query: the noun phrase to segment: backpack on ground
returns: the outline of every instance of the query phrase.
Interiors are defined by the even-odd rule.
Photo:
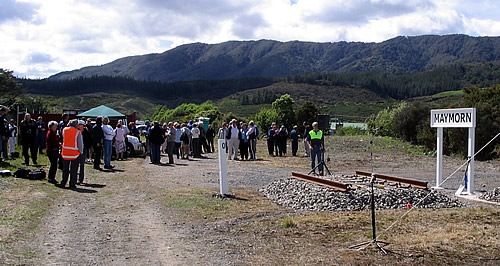
[[[46,172],[42,169],[32,170],[25,168],[18,168],[18,169],[14,174],[17,178],[21,178],[33,180],[38,180],[45,179],[46,177]]]
[[[18,178],[27,178],[28,174],[31,170],[26,168],[18,168],[18,170],[13,174]]]
[[[28,174],[27,178],[33,180],[38,180],[45,179],[46,177],[46,172],[42,169],[39,169],[35,170],[31,170]]]

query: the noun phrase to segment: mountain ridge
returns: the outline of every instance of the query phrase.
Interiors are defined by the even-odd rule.
[[[408,73],[421,72],[445,65],[456,63],[470,63],[500,60],[500,37],[475,37],[459,34],[445,35],[399,36],[379,43],[349,42],[313,42],[293,41],[283,42],[271,40],[231,41],[215,44],[194,43],[182,45],[164,52],[124,57],[100,66],[89,66],[76,70],[58,73],[48,78],[52,80],[66,80],[78,77],[103,76],[122,76],[142,80],[167,82],[187,80],[220,79],[250,77],[277,77],[312,72],[336,72],[341,73],[371,71],[382,71],[392,73]]]

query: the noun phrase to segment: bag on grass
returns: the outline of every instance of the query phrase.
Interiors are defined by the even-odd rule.
[[[22,168],[18,168],[18,170],[13,174],[18,178],[27,178],[28,174],[31,170],[30,169]]]
[[[46,173],[43,169],[33,170],[28,169],[24,168],[18,168],[18,169],[14,174],[17,178],[21,178],[33,180],[38,180],[45,179],[46,177]]]
[[[40,169],[36,170],[31,170],[28,174],[27,178],[33,180],[38,180],[45,179],[46,177],[46,173],[43,169]]]

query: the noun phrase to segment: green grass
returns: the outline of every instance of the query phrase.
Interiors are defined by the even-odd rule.
[[[235,100],[227,99],[218,103],[219,111],[223,113],[226,113],[231,112],[236,115],[240,117],[243,117],[247,118],[252,116],[259,112],[261,109],[266,108],[271,108],[271,104],[267,104],[247,105],[243,105],[239,104],[238,100]]]
[[[344,121],[355,122],[364,122],[371,115],[377,115],[378,112],[386,108],[394,105],[396,101],[387,101],[385,102],[373,102],[363,103],[349,102],[328,104],[322,107],[322,110],[326,113],[330,114],[331,118],[342,116],[344,119]]]
[[[426,151],[423,146],[415,145],[408,142],[390,137],[384,136],[375,136],[373,143],[373,152],[390,152],[394,151],[403,152],[412,155],[430,155]],[[354,147],[351,149],[358,150],[361,152],[365,152],[366,146],[370,143],[371,139],[370,135],[342,136],[332,135],[334,136],[327,136],[325,139],[325,144],[327,147],[331,147],[335,150],[344,150],[343,143],[349,143]]]
[[[24,158],[22,154],[22,147],[21,145],[17,145],[15,151],[20,153],[20,157],[18,158],[6,160],[5,162],[0,165],[0,169],[4,169],[9,170],[13,173],[20,167],[24,168],[35,169],[39,169],[50,165],[50,162],[48,158],[45,154],[39,154],[38,152],[37,161],[38,165],[36,166],[32,164],[31,153],[29,153],[30,157],[30,165],[28,166],[24,165]]]
[[[290,217],[285,217],[281,218],[279,223],[281,228],[288,228],[297,227],[297,223],[296,218],[288,216]]]
[[[193,190],[186,193],[180,193],[175,195],[170,194],[165,200],[166,206],[173,208],[181,209],[192,214],[196,216],[210,217],[212,218],[218,216],[222,213],[227,209],[230,202],[226,200],[220,198],[214,197],[206,191],[198,190]]]
[[[390,137],[385,136],[383,137],[376,137],[374,140],[374,151],[397,151],[404,152],[411,155],[427,155],[427,154],[423,146],[414,145],[408,142]]]
[[[51,184],[44,180],[36,180],[20,179],[13,177],[1,178],[7,181],[7,185],[8,189],[0,191],[0,226],[8,229],[7,233],[0,236],[0,261],[8,261],[14,264],[33,264],[32,260],[36,255],[37,251],[30,246],[20,245],[24,240],[33,236],[37,231],[44,217],[52,207],[57,198],[64,192]],[[23,163],[25,158],[21,157],[13,160],[9,160],[0,168],[9,170],[14,173],[18,167],[33,169],[43,168],[47,170],[49,163],[48,156],[39,154],[37,160],[40,165],[36,166],[31,165],[27,167]],[[21,152],[21,147],[17,146],[16,151]]]
[[[455,91],[447,91],[439,93],[432,95],[434,97],[443,97],[447,96],[462,95],[464,94],[463,90],[459,90]]]

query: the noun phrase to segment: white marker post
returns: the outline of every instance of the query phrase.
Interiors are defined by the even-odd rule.
[[[465,127],[469,128],[468,145],[468,155],[470,159],[467,175],[467,194],[474,194],[474,158],[472,158],[475,152],[474,142],[475,142],[476,108],[462,108],[460,109],[443,109],[431,110],[431,127],[437,128],[437,157],[436,180],[436,184],[435,189],[441,189],[442,178],[443,158],[442,151],[443,153],[443,128],[448,127]]]
[[[220,185],[220,193],[223,197],[223,195],[228,195],[228,191],[227,170],[227,165],[226,144],[226,140],[222,139],[218,139],[218,147],[219,165]]]

